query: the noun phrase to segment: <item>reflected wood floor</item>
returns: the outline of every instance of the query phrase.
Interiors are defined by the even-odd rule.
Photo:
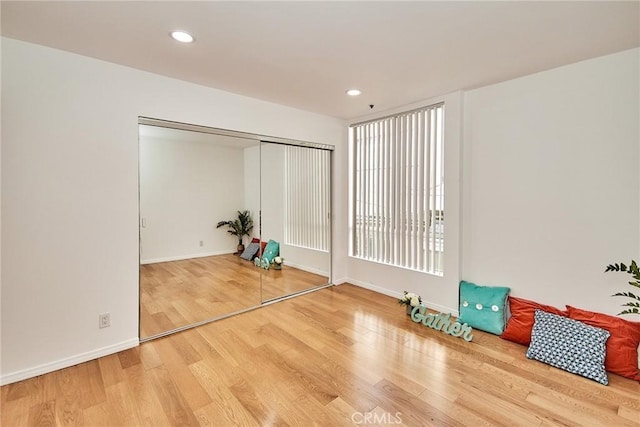
[[[472,344],[412,322],[393,298],[350,285],[339,285],[146,343],[132,349],[1,388],[2,426],[58,425],[113,426],[253,426],[292,425],[347,426],[358,425],[457,426],[499,425],[512,426],[638,426],[640,418],[640,383],[611,374],[608,387],[525,358],[525,347],[476,330]]]
[[[297,292],[328,283],[328,278],[298,269],[285,264],[281,270],[270,269],[266,270],[256,267],[252,262],[244,260],[236,255],[228,254],[183,260],[142,265],[140,267],[140,336],[143,338],[184,326],[260,305],[261,300],[267,300]]]

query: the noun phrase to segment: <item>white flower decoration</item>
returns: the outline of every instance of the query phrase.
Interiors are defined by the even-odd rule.
[[[413,307],[420,306],[420,305],[422,301],[421,297],[417,294],[410,292],[404,291],[402,296],[398,301],[400,304],[409,306]]]

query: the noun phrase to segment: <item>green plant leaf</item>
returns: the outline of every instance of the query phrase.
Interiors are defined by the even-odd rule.
[[[636,281],[628,281],[627,284],[640,289],[640,269],[637,262],[635,260],[631,260],[629,267],[623,263],[610,264],[606,266],[605,272],[615,271],[629,273]],[[628,314],[638,314],[640,311],[640,295],[637,295],[631,292],[617,292],[611,296],[621,296],[632,300],[621,305],[624,307],[632,307],[619,313],[619,315]]]
[[[639,300],[640,302],[640,297],[637,296],[632,293],[628,292],[619,292],[612,295],[613,296],[621,296]]]

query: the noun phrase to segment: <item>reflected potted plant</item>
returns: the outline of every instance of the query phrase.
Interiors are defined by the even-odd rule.
[[[244,252],[243,237],[248,236],[253,228],[253,222],[250,211],[246,210],[243,211],[237,211],[238,215],[237,219],[233,220],[223,221],[218,221],[216,228],[227,226],[228,228],[227,232],[232,235],[237,236],[238,239],[237,254]]]

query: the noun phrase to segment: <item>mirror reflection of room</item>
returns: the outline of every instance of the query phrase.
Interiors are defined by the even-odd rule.
[[[300,146],[278,144],[263,142],[260,149],[261,153],[262,174],[261,184],[262,242],[276,242],[281,265],[268,259],[260,263],[265,270],[262,275],[262,301],[269,301],[283,296],[301,292],[330,282],[330,151]],[[248,205],[254,207],[256,200]],[[271,261],[271,268],[266,267]]]
[[[140,337],[144,338],[255,306],[260,304],[260,272],[253,268],[246,268],[237,254],[237,238],[216,225],[220,220],[237,219],[237,210],[243,210],[245,186],[244,177],[244,150],[252,146],[259,146],[259,141],[140,124],[139,131],[140,163],[140,324]]]
[[[140,339],[151,338],[259,306],[263,303],[330,283],[330,151],[312,148],[261,142],[255,139],[141,124],[139,128],[140,178]]]

